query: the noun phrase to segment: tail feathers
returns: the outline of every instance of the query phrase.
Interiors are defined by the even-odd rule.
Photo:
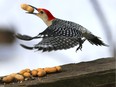
[[[93,45],[102,46],[109,46],[103,42],[103,41],[99,39],[99,37],[93,35],[93,38],[87,40]]]

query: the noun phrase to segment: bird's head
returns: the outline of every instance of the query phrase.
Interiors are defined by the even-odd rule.
[[[30,6],[36,10],[37,10],[37,13],[33,13],[35,12],[29,14],[33,14],[39,17],[49,26],[51,25],[51,23],[55,18],[51,13],[49,10],[42,8],[37,8],[31,5],[28,6]]]

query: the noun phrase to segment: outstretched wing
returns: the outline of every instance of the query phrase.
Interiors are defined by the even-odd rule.
[[[43,52],[46,51],[58,50],[67,49],[75,46],[78,45],[79,41],[78,43],[78,38],[74,38],[73,36],[73,38],[69,37],[61,36],[63,37],[60,36],[56,36],[58,37],[47,37],[43,38],[41,42],[40,42],[34,46],[34,49],[42,50]]]
[[[63,36],[69,37],[73,37],[82,38],[83,36],[82,37],[82,33],[79,29],[81,28],[81,26],[77,24],[72,22],[59,19],[55,19],[54,21],[53,19],[52,25],[48,26],[44,31],[39,34],[42,35],[46,36],[47,35],[49,37]]]

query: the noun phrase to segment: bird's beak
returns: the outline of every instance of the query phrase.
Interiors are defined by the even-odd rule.
[[[37,11],[38,13],[38,9],[35,7],[31,5],[28,5]],[[31,13],[31,12],[27,12],[25,13],[31,14],[37,15],[35,14],[38,14],[33,12]]]
[[[35,7],[31,5],[28,5],[31,7],[38,11],[39,10]]]

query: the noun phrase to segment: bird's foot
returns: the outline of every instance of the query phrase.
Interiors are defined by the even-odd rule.
[[[82,39],[84,40],[79,39],[79,46],[76,50],[76,52],[80,49],[82,52],[82,45],[86,39]]]
[[[82,44],[80,45],[79,46],[76,50],[76,52],[80,49],[82,52]]]

